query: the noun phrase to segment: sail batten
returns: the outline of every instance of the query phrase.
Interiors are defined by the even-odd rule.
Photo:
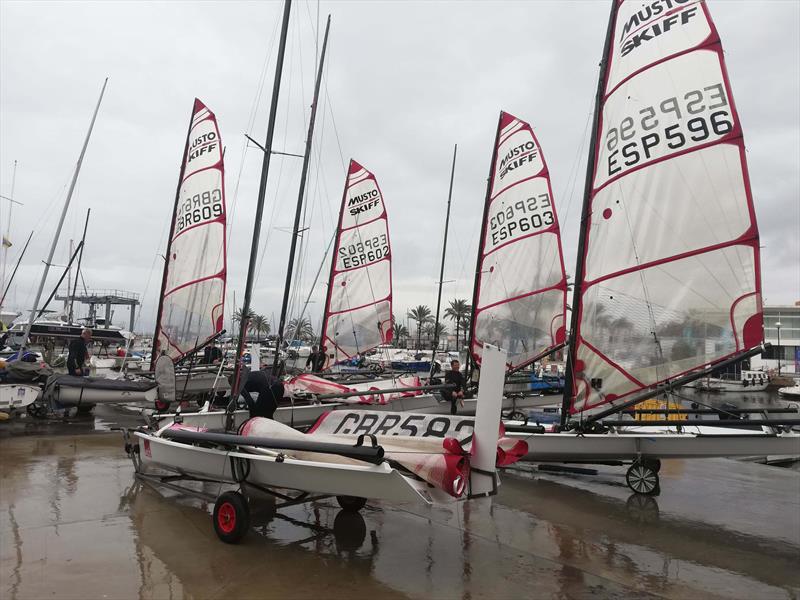
[[[660,0],[644,5],[626,0],[615,0],[599,103],[585,220],[582,224],[583,253],[579,260],[576,326],[572,336],[570,413],[591,416],[614,408],[663,383],[722,362],[758,346],[763,338],[758,233],[748,174],[742,132],[725,65],[720,39],[704,0]]]
[[[480,366],[482,345],[489,343],[508,349],[508,369],[516,369],[523,367],[562,342],[565,336],[566,284],[558,221],[547,166],[538,142],[529,124],[503,111],[499,120],[484,214],[483,236],[480,242],[470,350],[476,363]]]
[[[351,159],[342,200],[331,267],[321,340],[326,352],[328,366],[366,352],[392,340],[392,301],[391,254],[387,214],[382,193],[374,175],[354,160]]]
[[[225,239],[226,221],[223,150],[216,117],[201,101],[196,98],[181,170],[181,179],[175,205],[165,266],[163,289],[157,324],[154,357],[164,351],[175,362],[222,331],[226,280],[226,246]]]

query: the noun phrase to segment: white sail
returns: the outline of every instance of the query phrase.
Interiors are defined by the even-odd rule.
[[[482,344],[489,343],[508,350],[508,368],[518,368],[529,363],[565,339],[566,284],[558,221],[546,163],[538,142],[529,124],[505,112],[501,112],[493,155],[489,189],[485,210],[484,236],[481,244],[477,275],[471,351],[476,363],[480,365]]]
[[[609,410],[639,392],[686,373],[732,357],[759,344],[763,337],[758,232],[748,176],[742,130],[731,92],[720,40],[705,3],[697,0],[659,0],[645,4],[619,0],[613,8],[606,77],[602,87],[592,178],[584,237],[583,270],[576,275],[582,289],[574,307],[578,311],[572,349],[573,373],[570,412],[588,414]]]
[[[196,99],[181,172],[181,180],[172,223],[154,351],[154,358],[164,352],[176,361],[222,330],[226,279],[226,249],[225,238],[226,222],[223,151],[215,115],[200,101]]]
[[[390,342],[392,338],[392,302],[391,255],[387,215],[382,195],[375,176],[355,161],[351,159],[340,212],[339,223],[329,281],[328,295],[323,322],[322,342],[330,365]]]

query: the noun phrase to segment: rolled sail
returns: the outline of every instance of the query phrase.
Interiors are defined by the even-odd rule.
[[[482,344],[488,343],[507,349],[509,368],[518,368],[529,363],[565,338],[566,282],[558,221],[547,166],[538,142],[529,124],[503,111],[499,121],[485,211],[484,237],[481,241],[471,351],[476,363],[480,365]]]
[[[590,414],[610,409],[641,391],[691,371],[707,367],[759,345],[763,337],[758,232],[748,176],[741,126],[731,91],[719,36],[704,2],[696,0],[659,0],[649,3],[618,1],[613,8],[606,77],[602,85],[592,182],[588,197],[588,219],[583,223],[585,240],[582,272],[576,274],[581,286],[572,352],[574,374],[570,413]]]
[[[382,195],[375,176],[355,161],[351,159],[341,207],[336,241],[329,280],[328,294],[323,322],[322,343],[325,347],[329,366],[392,341],[392,306],[391,255],[387,216]]]
[[[226,279],[226,221],[223,154],[220,136],[215,116],[201,101],[196,99],[181,172],[181,180],[175,208],[165,272],[162,304],[158,319],[156,346],[154,355],[160,355],[162,351],[176,361],[222,330]]]

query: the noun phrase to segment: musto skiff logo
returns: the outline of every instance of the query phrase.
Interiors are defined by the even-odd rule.
[[[378,206],[380,199],[380,195],[377,189],[373,189],[356,196],[350,197],[347,204],[348,211],[351,216],[355,216],[368,211]]]
[[[218,148],[217,136],[215,132],[211,131],[198,136],[192,140],[189,148],[187,164],[196,159],[210,154]]]
[[[221,217],[223,213],[222,196],[220,188],[214,188],[214,189],[202,191],[181,200],[177,211],[175,226],[175,234],[179,233],[187,227],[195,225]]]
[[[657,0],[644,7],[632,15],[622,27],[619,43],[621,44],[620,55],[624,57],[637,48],[665,34],[688,24],[697,15],[698,7],[698,0]],[[691,4],[680,9],[680,5],[691,3]]]
[[[500,161],[498,177],[502,180],[508,173],[525,164],[533,161],[538,157],[539,151],[534,142],[531,140],[510,149]]]
[[[600,162],[600,180],[595,182],[597,186],[607,180],[641,164],[712,142],[731,132],[733,128],[732,116],[724,85],[718,82],[713,84],[665,98],[638,109],[636,114],[630,114],[618,121],[604,124],[604,145]]]

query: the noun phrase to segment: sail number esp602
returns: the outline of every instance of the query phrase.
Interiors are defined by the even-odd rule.
[[[340,264],[343,269],[350,269],[365,265],[376,261],[388,256],[389,252],[388,239],[385,233],[351,244],[342,245],[338,249]]]

